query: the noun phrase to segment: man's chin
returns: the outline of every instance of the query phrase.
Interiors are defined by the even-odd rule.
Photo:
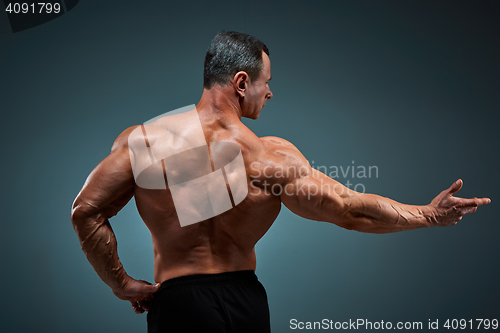
[[[260,115],[260,110],[252,114],[245,116],[243,116],[243,117],[254,120],[258,119]]]
[[[260,114],[260,111],[258,111],[258,112],[252,115],[251,119],[255,120],[259,118]]]

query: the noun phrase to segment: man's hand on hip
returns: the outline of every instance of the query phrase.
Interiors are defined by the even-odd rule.
[[[131,278],[120,290],[114,290],[113,292],[119,299],[131,301],[130,302],[136,314],[140,314],[148,311],[152,303],[153,299],[153,294],[158,291],[161,283],[154,284],[154,285],[146,281],[140,280],[136,280]]]

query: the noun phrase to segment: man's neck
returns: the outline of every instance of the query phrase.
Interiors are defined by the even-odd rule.
[[[236,121],[241,122],[242,110],[237,96],[231,86],[222,86],[216,85],[209,89],[204,89],[202,96],[196,107],[200,117],[206,119],[210,119],[223,126]]]

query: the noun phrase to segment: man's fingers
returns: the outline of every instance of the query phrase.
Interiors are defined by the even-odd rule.
[[[146,282],[142,284],[138,286],[137,286],[132,296],[131,294],[129,300],[133,300],[138,301],[145,299],[149,297],[158,291],[161,284],[159,283],[154,284],[147,283],[146,285]]]
[[[131,301],[130,302],[133,308],[135,313],[138,314],[144,313],[144,309],[137,303],[139,302]]]
[[[139,292],[143,294],[152,294],[158,291],[161,285],[160,283],[152,284],[145,281],[141,281],[141,282],[145,282],[140,286],[140,290]],[[144,298],[146,298],[145,296]]]
[[[151,305],[153,300],[153,298],[152,296],[148,297],[148,298],[137,301],[130,301],[130,303],[131,303],[135,313],[140,314],[146,312],[144,311],[149,311]]]
[[[152,303],[153,299],[152,297],[145,299],[138,302],[140,307],[144,310],[148,312]]]
[[[462,180],[460,179],[457,180],[457,181],[452,184],[448,190],[447,190],[450,195],[452,195],[459,191],[461,188],[463,184]]]
[[[141,295],[139,302],[142,302],[143,300],[151,298],[153,294],[157,292],[159,289],[161,284],[160,283],[156,283],[156,284],[153,285],[153,284],[148,285],[146,289]]]
[[[483,198],[481,199],[477,199],[475,200],[479,200],[478,206],[485,205],[491,203],[491,199],[487,198]]]
[[[479,199],[476,198],[472,199],[460,199],[459,207],[472,207],[485,205],[490,203],[492,201],[488,198],[483,198]]]
[[[152,284],[146,281],[140,280],[134,280],[134,283],[126,290],[125,295],[122,299],[127,299],[131,304],[133,308],[135,313],[140,314],[148,311],[153,301],[153,295],[160,289],[161,283]]]

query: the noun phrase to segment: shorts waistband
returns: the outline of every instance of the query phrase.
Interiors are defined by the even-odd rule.
[[[200,274],[177,277],[164,281],[161,285],[158,291],[164,290],[168,290],[183,287],[204,286],[208,286],[244,282],[257,282],[258,278],[253,270],[246,270],[242,271],[227,272],[212,274]]]

